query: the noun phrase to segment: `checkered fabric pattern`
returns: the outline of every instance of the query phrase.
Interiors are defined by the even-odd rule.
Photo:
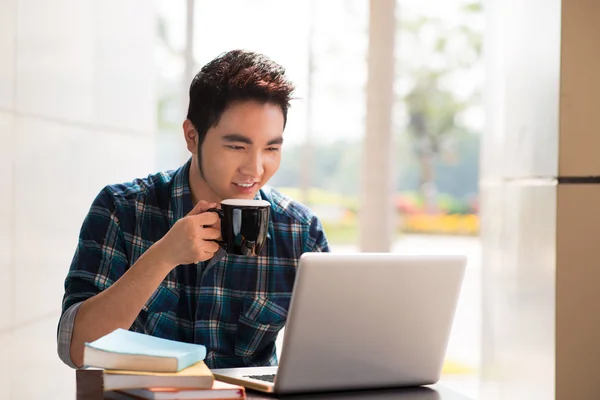
[[[326,237],[319,219],[308,209],[271,188],[262,188],[255,198],[271,202],[271,217],[268,230],[269,235],[262,254],[257,257],[228,255],[221,251],[208,261],[189,265],[180,265],[173,269],[147,302],[130,329],[159,337],[206,345],[207,351],[206,364],[211,368],[276,365],[275,338],[285,324],[299,258],[303,253],[329,251]],[[190,161],[177,170],[160,173],[128,183],[106,186],[95,199],[81,229],[78,246],[65,282],[65,293],[62,306],[63,316],[73,306],[110,287],[154,243],[164,236],[177,220],[186,215],[192,208],[191,194],[188,182]],[[61,323],[60,331],[73,329]]]

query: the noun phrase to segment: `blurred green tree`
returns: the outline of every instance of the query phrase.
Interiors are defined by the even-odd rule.
[[[482,9],[480,2],[470,2],[460,7],[457,17],[458,23],[439,18],[407,15],[399,21],[399,34],[398,74],[400,82],[398,97],[405,111],[406,131],[411,139],[410,143],[420,165],[420,188],[424,203],[428,211],[435,212],[437,208],[436,160],[442,157],[449,160],[456,157],[453,147],[456,137],[465,134],[469,129],[460,121],[460,116],[480,103],[479,86],[470,84],[470,75],[481,63],[482,34],[478,27],[470,24],[472,17],[481,17]]]

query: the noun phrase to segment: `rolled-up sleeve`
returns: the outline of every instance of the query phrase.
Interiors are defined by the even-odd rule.
[[[59,322],[57,345],[58,345],[58,354],[60,359],[67,365],[73,368],[78,368],[72,361],[70,353],[70,348],[75,318],[78,311],[82,303],[76,303],[69,307],[62,315]]]
[[[70,348],[76,315],[82,302],[94,296],[109,287],[126,272],[129,264],[125,250],[124,237],[121,229],[118,212],[114,198],[107,186],[95,199],[82,225],[77,248],[65,281],[65,291],[62,303],[62,311],[57,330],[57,348],[60,359],[69,366],[74,367],[70,354]]]

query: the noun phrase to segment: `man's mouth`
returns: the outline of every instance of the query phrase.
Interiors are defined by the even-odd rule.
[[[250,188],[256,184],[256,182],[244,183],[238,183],[234,182],[234,184],[243,188]]]

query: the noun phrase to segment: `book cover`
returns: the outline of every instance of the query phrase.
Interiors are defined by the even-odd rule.
[[[92,342],[85,343],[84,354],[84,365],[88,367],[95,367],[104,369],[161,372],[178,372],[204,359],[206,355],[206,349],[203,345],[180,342],[156,337],[122,329],[118,329]]]
[[[199,362],[178,372],[169,373],[161,372],[132,371],[114,370],[103,370],[103,382],[104,390],[112,390],[138,388],[162,388],[167,387],[175,389],[210,389],[214,383],[214,376],[210,370],[203,361]]]

